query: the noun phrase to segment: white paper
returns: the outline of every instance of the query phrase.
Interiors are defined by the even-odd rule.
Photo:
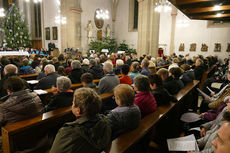
[[[119,51],[116,53],[120,54],[124,54],[126,52],[124,51]]]
[[[109,51],[108,49],[102,49],[101,52],[106,53],[110,52]]]
[[[189,129],[189,131],[196,130],[197,131],[201,131],[200,127],[197,127]]]
[[[207,98],[211,99],[211,97],[206,94],[198,88],[197,87],[198,92],[205,98]]]
[[[33,91],[39,95],[46,94],[49,92],[39,89],[41,90],[35,90]]]
[[[37,80],[30,80],[28,81],[27,82],[27,83],[32,84],[38,84],[39,81]]]
[[[213,92],[209,87],[205,87],[212,93]]]
[[[187,112],[189,113],[185,113],[181,116],[180,120],[187,123],[190,123],[198,121],[201,119],[200,115],[197,114],[192,112]]]
[[[220,89],[220,88],[222,84],[223,83],[212,83],[211,86],[213,88]]]
[[[171,139],[167,139],[168,147],[169,151],[199,151],[199,149],[195,138],[194,135],[189,135],[189,136],[177,138]]]

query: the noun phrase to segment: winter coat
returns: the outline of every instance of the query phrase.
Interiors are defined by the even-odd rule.
[[[42,78],[39,82],[34,88],[35,89],[41,89],[45,90],[43,89],[49,89],[53,87],[51,86],[56,86],[56,84],[57,78],[61,75],[56,74],[56,72],[54,72],[47,75],[47,76]]]
[[[112,72],[108,73],[100,80],[100,81],[97,88],[98,88],[98,93],[101,94],[108,92],[111,92],[116,86],[120,84],[120,82],[117,76]]]

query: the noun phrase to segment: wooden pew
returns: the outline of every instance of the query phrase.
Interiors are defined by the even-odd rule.
[[[65,107],[67,108],[63,108],[49,112],[43,114],[37,117],[28,120],[22,121],[9,125],[2,127],[2,144],[3,152],[6,153],[13,153],[19,150],[17,149],[19,148],[22,150],[26,148],[33,148],[37,141],[46,136],[47,136],[47,134],[51,132],[55,137],[55,135],[58,130],[64,123],[74,121],[75,119],[74,115],[72,114],[71,107]],[[112,91],[108,93],[105,93],[100,95],[102,102],[106,102],[109,98],[110,102],[113,95]]]
[[[191,106],[186,104],[186,100],[190,98],[190,99],[197,99],[198,95],[197,94],[192,97],[194,98],[191,97],[191,93],[192,93],[197,90],[195,89],[198,85],[200,81],[195,81],[191,83],[190,83],[182,89],[179,93],[175,95],[178,101],[177,103],[172,103],[168,106],[161,106],[157,108],[156,112],[153,113],[149,115],[142,119],[140,124],[138,128],[132,131],[123,134],[114,140],[113,140],[111,144],[105,151],[107,153],[143,153],[147,152],[148,144],[152,135],[154,127],[160,133],[159,137],[164,136],[163,141],[166,141],[166,139],[172,137],[179,136],[179,130],[180,130],[176,124],[179,122],[180,115],[184,112],[188,110],[189,106]],[[165,133],[166,131],[167,135],[166,136],[161,133]],[[178,132],[175,132],[175,130],[178,130]],[[163,128],[165,130],[160,130]],[[172,125],[167,125],[170,124]]]
[[[29,80],[36,80],[38,75],[38,73],[33,73],[35,74],[22,75],[18,76],[21,77],[22,79]]]

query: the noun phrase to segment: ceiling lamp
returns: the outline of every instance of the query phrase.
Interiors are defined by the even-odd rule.
[[[96,11],[96,18],[99,19],[109,19],[109,11],[107,10],[103,11],[105,10],[99,9]]]
[[[5,17],[5,15],[4,10],[5,12],[4,8],[0,8],[0,17]]]
[[[170,2],[167,0],[158,0],[158,2],[156,2],[155,7],[155,11],[159,13],[163,12],[168,13],[166,12],[171,12],[172,11],[172,7]]]
[[[214,8],[215,12],[216,11],[220,10],[220,5],[215,5]]]
[[[217,13],[216,15],[217,17],[221,17],[223,15],[221,13]]]

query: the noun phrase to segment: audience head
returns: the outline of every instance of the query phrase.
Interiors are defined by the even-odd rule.
[[[50,64],[49,64],[45,66],[44,70],[46,75],[47,75],[51,73],[55,72],[55,68],[54,65]]]
[[[5,76],[7,74],[17,74],[18,73],[18,69],[15,65],[11,64],[9,64],[5,66],[4,68],[4,72]]]
[[[169,70],[170,75],[174,78],[179,78],[182,74],[182,72],[180,68],[178,67],[174,67]]]
[[[88,59],[84,59],[82,63],[85,65],[89,65],[89,60]]]
[[[97,66],[97,61],[94,59],[90,59],[89,63],[89,67],[96,66]]]
[[[120,66],[124,65],[124,61],[120,59],[119,59],[117,60],[116,61],[116,66]]]
[[[200,66],[204,63],[203,62],[199,57],[197,60],[196,58],[195,66]]]
[[[126,84],[121,84],[119,85],[114,88],[114,92],[115,100],[118,106],[128,106],[133,105],[135,96],[135,93],[132,87]]]
[[[69,68],[70,67],[73,60],[71,58],[67,60],[67,64]]]
[[[101,105],[101,100],[99,96],[93,89],[87,88],[82,88],[75,90],[75,91],[73,99],[72,111],[75,116],[78,117],[85,117],[89,119],[93,119],[100,111]]]
[[[81,82],[83,85],[84,86],[87,84],[93,83],[93,75],[90,73],[84,73],[81,77]]]
[[[143,69],[148,68],[149,64],[149,61],[147,59],[143,59],[141,63],[141,66]]]
[[[179,63],[179,59],[178,58],[174,58],[172,61],[172,63]]]
[[[9,77],[4,83],[4,87],[8,92],[9,94],[13,92],[17,92],[25,89],[24,81],[19,77],[17,76],[11,76],[13,77]]]
[[[58,62],[58,58],[57,57],[53,57],[52,61],[53,63],[57,63]]]
[[[153,90],[154,89],[163,87],[163,82],[160,76],[156,74],[152,74],[154,75],[150,75],[149,78],[150,84],[150,88]]]
[[[125,64],[123,66],[122,64],[121,70],[121,74],[126,75],[128,75],[130,67],[129,69],[129,65]]]
[[[66,76],[67,75],[64,67],[63,66],[59,66],[58,68],[58,72],[57,73],[62,76]]]
[[[103,69],[105,73],[112,72],[113,70],[113,64],[112,63],[107,61],[107,62],[104,63]]]
[[[168,78],[169,74],[168,70],[164,68],[161,68],[161,69],[157,71],[157,75],[159,75],[163,81]]]
[[[58,91],[63,92],[68,91],[71,87],[72,84],[70,79],[68,77],[62,76],[60,77],[58,77],[57,80],[56,84]]]
[[[141,92],[145,92],[150,90],[150,83],[148,77],[143,75],[138,75],[140,76],[136,76],[134,79],[134,87],[135,91]]]
[[[215,149],[214,152],[217,153],[229,153],[230,151],[230,112],[226,112],[224,115],[224,119],[225,121],[218,131],[217,137],[212,141],[212,145],[213,145]]]
[[[80,61],[76,60],[73,60],[71,64],[72,69],[80,69],[81,68],[81,64]]]
[[[184,64],[180,66],[181,68],[182,69],[184,70],[182,71],[186,71],[190,70],[190,65],[186,64]]]
[[[23,62],[23,66],[28,66],[29,64],[29,60],[25,58],[24,60],[23,58],[22,64]]]
[[[139,63],[137,62],[133,62],[131,66],[131,70],[134,74],[135,73],[139,72],[141,68]]]

